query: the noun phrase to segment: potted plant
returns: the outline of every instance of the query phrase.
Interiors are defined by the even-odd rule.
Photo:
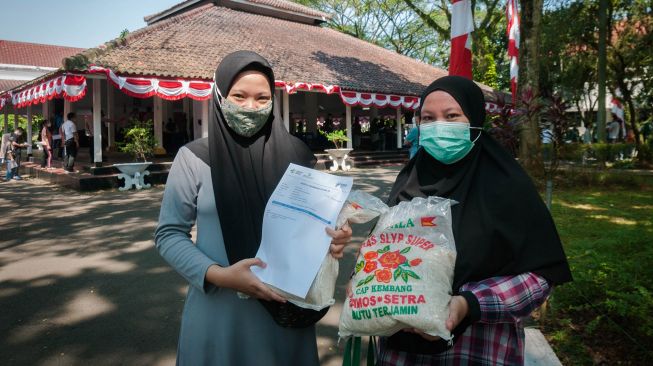
[[[137,162],[127,163],[113,164],[121,173],[117,178],[126,180],[124,186],[118,189],[125,190],[131,189],[132,185],[135,185],[137,189],[148,188],[152,185],[144,183],[144,176],[151,174],[146,170],[152,163],[147,161],[148,157],[152,156],[156,143],[153,134],[153,124],[152,120],[141,121],[137,120],[131,120],[131,125],[124,130],[125,142],[119,146],[120,150],[131,154]]]
[[[351,165],[347,165],[346,162],[348,155],[353,149],[347,148],[342,148],[343,144],[351,140],[346,136],[346,132],[345,128],[340,130],[335,130],[331,132],[325,132],[320,129],[320,133],[326,137],[328,141],[332,142],[336,148],[334,149],[326,149],[325,151],[329,154],[329,158],[333,161],[333,166],[329,169],[334,172],[340,168],[343,170],[347,170],[351,169]]]

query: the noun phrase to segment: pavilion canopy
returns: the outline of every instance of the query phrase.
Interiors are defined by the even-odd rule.
[[[415,109],[419,104],[418,94],[433,80],[446,75],[446,71],[328,28],[318,26],[323,13],[283,0],[229,0],[205,1],[187,0],[165,11],[146,18],[149,26],[129,34],[124,40],[117,40],[64,60],[64,69],[51,74],[39,81],[13,89],[9,97],[16,107],[42,102],[48,98],[61,97],[71,101],[83,95],[86,89],[86,74],[104,74],[109,82],[128,95],[141,98],[158,96],[169,101],[187,97],[197,100],[209,99],[214,70],[222,58],[230,52],[241,49],[255,50],[272,63],[276,78],[275,86],[291,94],[300,91],[315,91],[329,94],[338,93],[344,104],[352,106],[370,106]],[[492,88],[480,85],[488,97],[494,98]],[[0,96],[0,109],[5,102],[8,95]],[[301,21],[301,16],[315,22]]]

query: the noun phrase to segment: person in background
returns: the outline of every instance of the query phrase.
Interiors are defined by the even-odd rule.
[[[74,172],[74,164],[79,146],[79,139],[75,122],[76,118],[76,114],[73,111],[67,114],[67,120],[62,125],[60,129],[60,134],[63,138],[65,150],[64,159],[64,170],[67,172]]]
[[[620,127],[620,123],[616,116],[613,113],[613,121],[609,122],[606,129],[607,129],[607,141],[612,144],[616,143],[619,137]]]
[[[11,174],[15,163],[14,158],[13,151],[10,139],[12,133],[4,133],[2,136],[2,142],[0,146],[0,161],[2,165],[6,167],[5,177],[3,181],[10,181],[12,177]]]
[[[51,164],[53,152],[53,147],[52,135],[50,130],[51,126],[50,120],[46,120],[43,122],[43,126],[40,133],[41,135],[41,142],[43,149],[43,156],[41,166],[43,168],[52,169]]]
[[[419,148],[419,125],[420,121],[419,114],[419,108],[415,114],[413,118],[414,122],[414,126],[410,130],[407,135],[405,139],[404,146],[409,147],[409,158],[412,159],[416,154]]]
[[[8,143],[6,147],[5,158],[8,161],[7,164],[6,180],[8,181],[12,179],[17,180],[22,180],[22,178],[19,174],[20,164],[21,166],[22,149],[29,147],[25,140],[25,134],[23,128],[18,127],[9,135]]]

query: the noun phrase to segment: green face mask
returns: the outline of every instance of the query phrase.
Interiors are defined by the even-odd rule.
[[[469,123],[437,121],[420,125],[419,130],[420,134],[419,143],[429,154],[439,161],[445,164],[452,164],[460,160],[466,156],[473,147],[476,140],[471,141],[470,136],[470,129],[481,129],[476,127],[470,127]]]
[[[250,137],[257,133],[264,126],[268,119],[272,110],[272,103],[271,101],[266,105],[258,109],[254,109],[240,106],[232,102],[225,98],[223,98],[221,104],[221,109],[227,124],[233,131],[242,136],[246,137]]]

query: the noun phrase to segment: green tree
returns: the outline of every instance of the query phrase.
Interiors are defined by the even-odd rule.
[[[483,82],[488,81],[494,84],[500,89],[505,90],[509,89],[510,84],[509,75],[509,61],[507,57],[507,41],[505,33],[506,24],[504,7],[506,1],[492,0],[470,0],[475,24],[475,29],[472,35],[473,73],[475,80]],[[448,62],[450,43],[451,23],[450,0],[433,1],[425,0],[403,0],[419,17],[425,26],[435,31],[439,41],[446,45],[444,54],[441,63],[447,68]]]
[[[611,80],[609,87],[614,95],[620,95],[626,109],[626,121],[635,135],[636,144],[640,144],[639,126],[636,97],[643,85],[643,80],[650,80],[653,69],[653,57],[651,53],[653,46],[653,16],[650,4],[640,1],[613,1],[608,5],[609,23],[608,52],[607,56],[608,74]]]
[[[596,22],[598,11],[598,0],[585,0],[574,2],[561,2],[551,6],[544,16],[541,58],[543,64],[540,90],[546,94],[561,92],[568,101],[580,108],[582,103],[588,109],[593,110],[596,104],[596,89],[597,83],[598,27]],[[636,135],[636,141],[640,143],[639,133],[640,119],[646,120],[645,113],[650,113],[650,103],[653,99],[653,55],[650,50],[653,46],[653,16],[650,3],[642,0],[609,0],[608,5],[607,59],[607,85],[612,94],[620,95],[626,109],[626,121],[629,127]],[[587,127],[593,125],[594,113],[586,113],[581,115]]]

